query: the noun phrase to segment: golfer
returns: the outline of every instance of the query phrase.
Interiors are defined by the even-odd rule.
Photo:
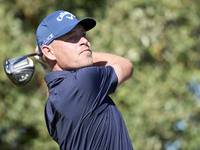
[[[45,107],[45,117],[46,125],[50,135],[58,144],[61,150],[133,150],[133,148],[122,116],[115,104],[109,96],[110,94],[114,93],[117,87],[127,80],[131,78],[133,71],[133,64],[128,60],[119,56],[111,54],[99,52],[92,52],[91,46],[89,40],[87,39],[86,32],[96,26],[96,21],[91,18],[86,18],[79,20],[72,14],[69,12],[60,10],[53,13],[46,17],[40,24],[37,29],[36,36],[39,51],[42,55],[42,58],[50,67],[52,71],[45,76],[45,80],[49,91],[49,95]]]

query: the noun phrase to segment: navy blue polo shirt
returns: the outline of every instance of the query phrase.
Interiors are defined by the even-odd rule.
[[[109,95],[114,92],[117,86],[118,80],[114,70],[110,65],[105,67],[90,67],[84,68],[74,71],[55,71],[50,73],[45,76],[45,80],[49,88],[49,96],[46,103],[45,108],[45,119],[48,131],[51,136],[59,145],[61,150],[133,150],[131,142],[123,119],[121,114]]]

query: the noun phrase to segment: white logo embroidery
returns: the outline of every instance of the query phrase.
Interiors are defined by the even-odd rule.
[[[55,36],[52,34],[51,34],[47,37],[48,38],[44,40],[43,43],[46,44]]]
[[[61,12],[59,16],[57,17],[57,21],[62,21],[64,17],[65,15],[66,17],[67,18],[73,20],[73,17],[76,17],[74,15],[66,11],[65,12]],[[66,16],[67,15],[69,16]]]

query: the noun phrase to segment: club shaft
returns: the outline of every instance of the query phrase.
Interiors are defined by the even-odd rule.
[[[34,53],[33,53],[23,56],[26,57],[30,57],[38,55],[40,55],[40,53],[38,52]]]

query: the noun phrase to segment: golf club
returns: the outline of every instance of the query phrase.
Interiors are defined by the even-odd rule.
[[[32,77],[34,73],[35,67],[34,68],[34,63],[32,59],[29,57],[39,55],[39,53],[33,53],[31,54],[30,54],[23,56],[11,58],[4,61],[4,69],[7,76],[13,84],[17,87],[21,87],[25,85],[29,82]]]

